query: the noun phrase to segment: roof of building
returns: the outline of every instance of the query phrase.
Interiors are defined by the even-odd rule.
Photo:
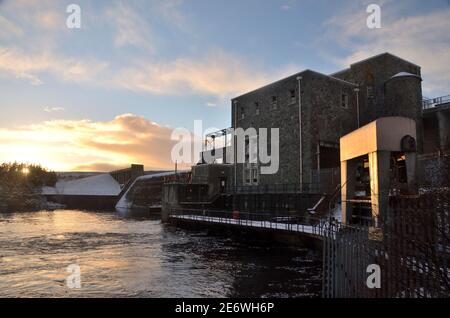
[[[347,85],[357,86],[357,84],[334,77],[333,76],[324,74],[313,70],[307,69],[306,69],[302,71],[286,77],[255,89],[245,93],[233,98],[232,100],[234,100],[253,93],[259,90],[268,88],[279,83],[292,78],[300,76],[306,73],[311,73],[333,80],[340,82]]]
[[[418,75],[407,72],[400,72],[396,74],[389,79],[391,79],[401,77],[413,77],[422,78]]]
[[[410,64],[415,66],[419,68],[421,68],[420,66],[407,60],[397,56],[393,54],[388,52],[383,52],[385,53],[378,54],[359,61],[352,63],[349,68],[344,69],[331,74],[330,75],[332,76],[352,70],[351,69],[351,67],[362,63],[365,63],[371,60],[379,58],[384,56],[388,56],[402,61]]]
[[[240,98],[249,94],[251,94],[259,90],[264,89],[277,84],[288,79],[300,76],[308,72],[318,75],[326,77],[330,79],[338,81],[349,85],[358,86],[357,84],[347,81],[341,79],[333,76],[350,70],[352,66],[362,63],[385,56],[388,56],[397,59],[415,66],[421,68],[418,65],[397,56],[388,52],[382,53],[365,59],[351,64],[350,68],[345,69],[328,75],[315,71],[308,69],[302,71],[265,85],[253,90],[240,95],[232,99],[233,100]],[[402,72],[398,74],[406,73],[407,72]],[[408,76],[414,75],[415,74],[407,75]]]
[[[388,52],[386,52],[373,56],[367,58],[356,62],[351,64],[350,66],[352,67],[353,66],[362,63],[385,56],[389,56],[402,61],[413,65],[420,68],[420,66],[407,60],[397,56],[393,54]]]

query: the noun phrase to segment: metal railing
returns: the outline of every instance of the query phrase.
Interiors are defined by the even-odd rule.
[[[442,104],[449,103],[450,103],[450,95],[445,95],[447,96],[443,96],[432,99],[425,99],[422,101],[422,105],[424,111],[425,110],[433,108]]]
[[[337,232],[326,231],[323,240],[323,296],[331,298],[387,298],[450,297],[450,254],[444,248],[450,245],[450,215],[448,207],[450,200],[450,191],[423,195],[415,199],[400,197],[391,199],[389,205],[389,217],[378,220],[377,227],[369,226],[341,225]],[[381,287],[372,289],[367,286],[366,282],[368,277],[367,271],[368,265],[377,264],[381,269],[379,280]]]
[[[337,222],[330,223],[329,220],[321,219],[308,216],[279,215],[245,212],[238,212],[219,210],[193,209],[171,209],[169,213],[169,218],[183,219],[192,221],[225,224],[247,227],[261,228],[274,230],[287,231],[301,233],[306,233],[317,237],[330,236],[330,233],[336,233],[341,225]]]
[[[281,193],[313,193],[315,194],[320,193],[320,184],[314,183],[304,183],[302,184],[277,184],[255,185],[246,185],[242,186],[230,187],[226,191],[230,193],[245,194],[250,194]]]

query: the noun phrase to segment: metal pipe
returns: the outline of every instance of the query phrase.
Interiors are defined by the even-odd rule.
[[[303,163],[302,142],[302,113],[301,115],[302,110],[301,89],[301,82],[302,78],[303,77],[299,76],[296,78],[298,82],[298,87],[299,107],[299,178],[300,190],[302,189],[303,177]]]
[[[320,161],[320,140],[317,145],[317,181],[319,188],[319,192],[321,188],[321,181],[320,168],[321,170]]]
[[[233,138],[234,158],[234,182],[233,205],[233,209],[236,209],[236,198],[237,178],[237,157],[236,132],[235,134],[237,127],[237,100],[233,101],[234,107],[234,123]]]
[[[355,88],[354,90],[356,93],[356,98],[357,114],[357,127],[360,128],[360,117],[359,100],[359,90],[360,92],[359,88]]]

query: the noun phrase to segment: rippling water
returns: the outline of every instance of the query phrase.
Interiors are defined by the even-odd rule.
[[[0,214],[0,297],[314,297],[320,295],[321,271],[319,256],[314,252],[302,249],[292,249],[261,243],[256,243],[209,235],[205,232],[188,231],[161,224],[158,218],[148,216],[141,213],[103,213],[61,210],[62,211]],[[75,263],[81,268],[81,289],[69,289],[66,283],[67,267]]]

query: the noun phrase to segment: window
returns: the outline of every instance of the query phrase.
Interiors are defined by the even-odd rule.
[[[245,169],[244,171],[245,177],[244,175],[245,183],[246,184],[251,184],[251,178],[250,173],[251,175],[251,170],[249,169]]]
[[[289,96],[290,104],[296,103],[296,94],[295,89],[291,89],[289,92]]]
[[[373,85],[368,85],[367,88],[367,98],[374,98],[374,89]]]
[[[241,107],[241,119],[245,119],[245,112],[244,107]]]
[[[256,164],[245,164],[244,167],[243,174],[244,176],[243,181],[245,185],[257,185],[259,180],[259,172],[258,165]]]
[[[260,114],[260,110],[259,103],[257,102],[255,102],[255,114],[258,115]]]
[[[341,106],[342,108],[347,109],[348,107],[348,95],[346,93],[342,93],[341,96]]]
[[[278,101],[277,96],[272,96],[272,108],[275,109],[277,108]]]
[[[245,156],[245,163],[248,163],[249,161],[250,156],[249,153],[249,145],[250,143],[249,136],[245,136],[244,152]]]
[[[258,168],[256,167],[255,166],[252,170],[252,182],[255,184],[259,183],[258,182]]]

